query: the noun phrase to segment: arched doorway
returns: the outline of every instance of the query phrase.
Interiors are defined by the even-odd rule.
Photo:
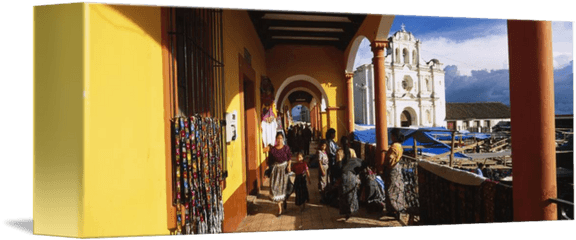
[[[406,110],[404,110],[401,114],[400,119],[401,117],[401,127],[408,127],[412,125],[412,118],[410,112]]]

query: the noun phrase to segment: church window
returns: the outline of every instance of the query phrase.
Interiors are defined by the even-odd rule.
[[[411,77],[407,75],[406,75],[403,80],[402,83],[402,88],[407,91],[410,91],[411,90],[413,86],[413,82]]]
[[[403,51],[403,56],[404,62],[405,64],[409,64],[409,54],[407,49],[405,47]]]
[[[399,63],[400,61],[400,57],[399,50],[400,49],[396,48],[396,60],[395,58],[396,61],[394,62]]]

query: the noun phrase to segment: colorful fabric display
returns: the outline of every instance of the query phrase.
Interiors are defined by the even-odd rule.
[[[223,183],[222,174],[222,132],[219,120],[196,115],[189,118],[181,117],[174,119],[174,169],[175,203],[177,210],[176,218],[177,222],[176,234],[193,234],[216,233],[222,232],[222,225],[224,216],[222,198],[222,187]]]

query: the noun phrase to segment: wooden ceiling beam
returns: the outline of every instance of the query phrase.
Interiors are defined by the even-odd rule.
[[[351,27],[354,28],[354,23],[340,22],[332,22],[310,21],[301,21],[279,20],[275,20],[261,19],[261,22],[266,26],[265,30],[272,26],[283,27],[297,27],[320,28],[332,28],[343,29]]]
[[[265,37],[269,38],[272,36],[292,36],[313,37],[334,37],[341,38],[345,36],[347,34],[344,32],[325,32],[303,31],[297,31],[277,30],[268,30]]]

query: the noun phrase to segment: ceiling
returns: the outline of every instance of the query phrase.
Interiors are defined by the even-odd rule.
[[[269,49],[279,44],[317,45],[324,46],[334,46],[341,50],[345,50],[351,40],[364,20],[366,16],[365,14],[350,14],[328,13],[306,12],[274,11],[248,11],[250,17],[265,49]]]
[[[313,98],[313,97],[310,93],[303,91],[295,91],[288,96],[288,100],[289,100],[291,104],[298,103],[310,103]]]

